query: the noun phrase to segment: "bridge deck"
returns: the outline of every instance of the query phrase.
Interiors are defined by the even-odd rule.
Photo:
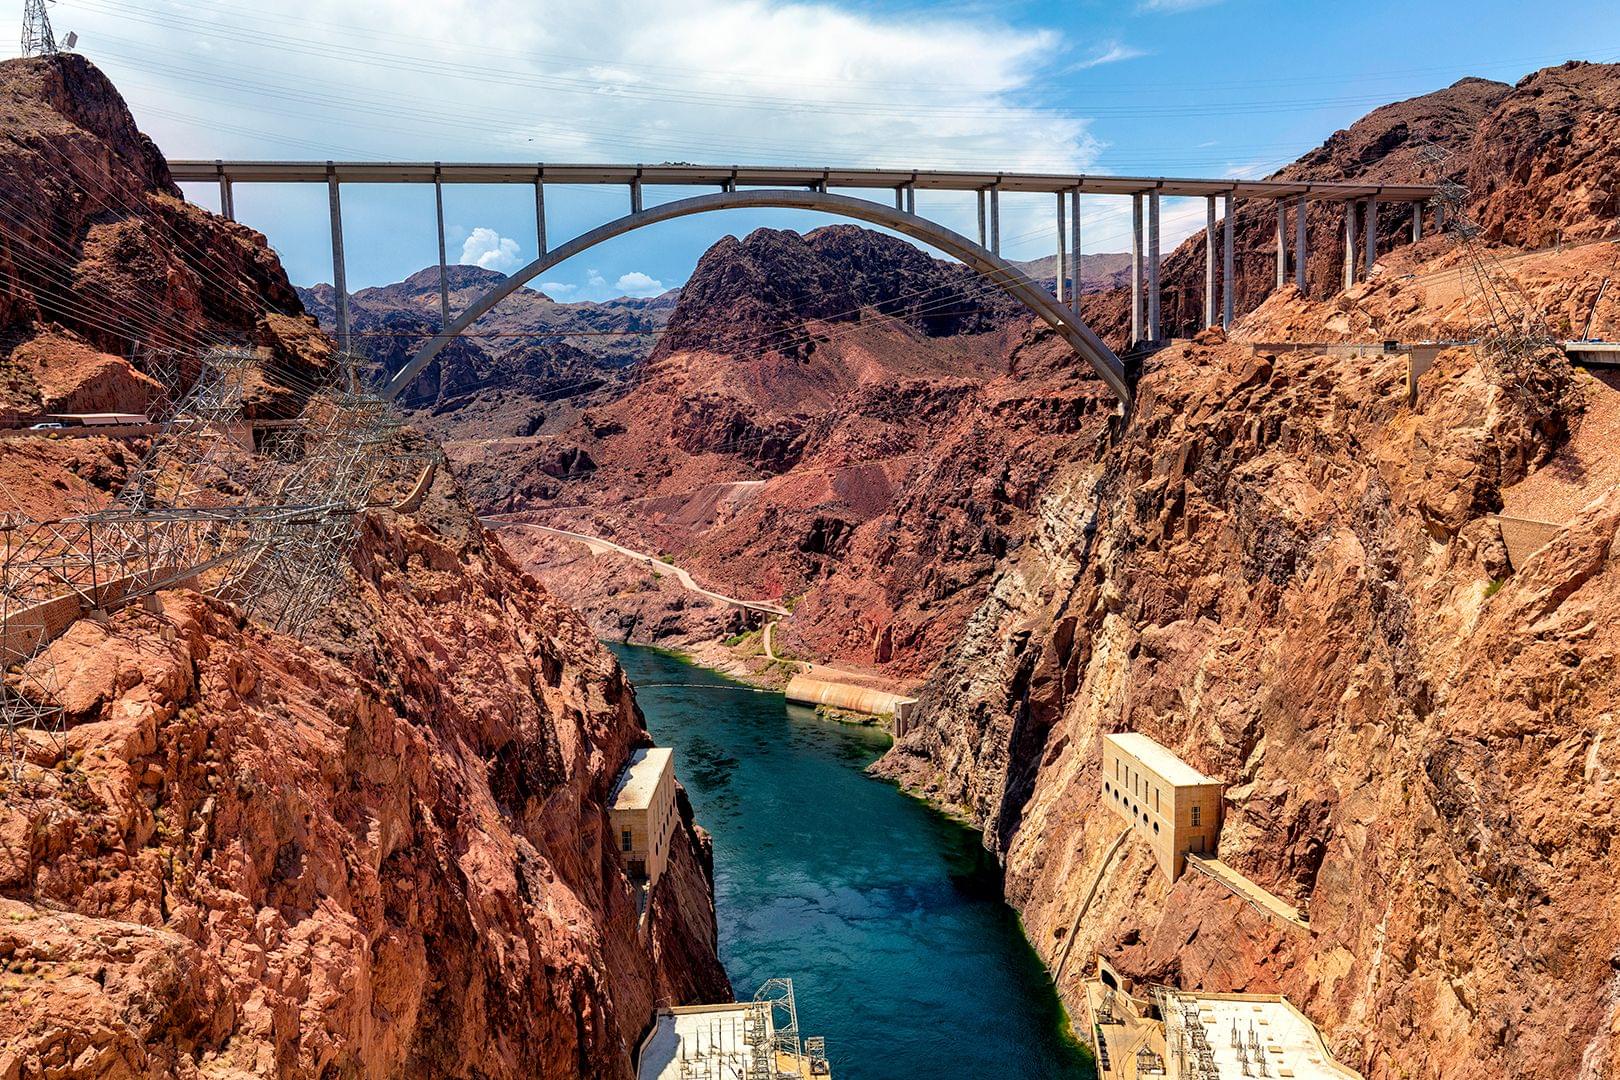
[[[1131,195],[1156,191],[1165,196],[1279,198],[1303,195],[1327,201],[1375,198],[1387,202],[1416,202],[1431,199],[1437,190],[1433,185],[1306,182],[1212,178],[798,167],[668,164],[477,163],[179,160],[168,163],[175,180],[183,182],[282,183],[326,183],[333,174],[341,183],[433,183],[436,179],[449,184],[533,184],[626,185],[636,182],[651,186],[827,187],[853,189],[894,189],[908,186],[928,190],[1033,192]]]

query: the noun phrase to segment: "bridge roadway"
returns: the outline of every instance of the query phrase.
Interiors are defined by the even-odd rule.
[[[1129,197],[1132,211],[1131,346],[1162,345],[1160,198],[1201,197],[1206,200],[1204,324],[1229,326],[1235,317],[1234,199],[1263,199],[1276,205],[1276,288],[1286,285],[1290,263],[1288,214],[1294,214],[1294,284],[1305,290],[1307,263],[1305,209],[1308,200],[1344,203],[1344,283],[1346,288],[1370,271],[1376,259],[1380,202],[1411,204],[1411,239],[1422,238],[1425,206],[1438,191],[1431,185],[956,171],[699,165],[179,160],[169,163],[176,182],[218,184],[221,212],[234,219],[234,185],[241,183],[318,183],[327,185],[339,348],[349,349],[351,341],[341,208],[342,184],[432,184],[435,190],[439,245],[440,333],[420,348],[387,393],[395,397],[447,343],[503,298],[547,269],[611,237],[687,214],[746,207],[778,207],[814,210],[886,226],[952,255],[1019,300],[1061,334],[1125,402],[1131,397],[1121,362],[1080,319],[1078,279],[1071,288],[1069,266],[1081,266],[1081,196]],[[453,320],[449,311],[443,202],[444,184],[532,184],[538,257]],[[1056,197],[1056,300],[1001,257],[1000,193],[1044,193]],[[629,192],[629,214],[586,232],[554,250],[548,245],[545,200],[548,185],[623,185]],[[917,190],[975,192],[978,206],[978,243],[917,214]],[[718,188],[720,195],[698,196],[647,208],[642,197],[647,186]],[[830,189],[893,191],[893,210],[875,200],[830,194]]]

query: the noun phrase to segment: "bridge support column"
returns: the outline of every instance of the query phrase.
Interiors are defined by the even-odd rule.
[[[1412,209],[1411,242],[1416,243],[1423,238],[1423,216],[1424,204],[1419,201],[1413,201]]]
[[[535,182],[535,213],[538,256],[544,256],[548,251],[546,220],[544,184],[543,179],[537,178]]]
[[[991,244],[990,249],[993,254],[1000,255],[1000,225],[999,202],[999,187],[991,187],[990,192],[990,222]]]
[[[1284,286],[1287,280],[1288,261],[1287,240],[1287,206],[1284,200],[1278,199],[1275,206],[1276,212],[1276,253],[1275,288],[1279,290]]]
[[[988,249],[986,194],[985,190],[981,189],[977,193],[977,210],[978,242],[980,247]]]
[[[439,328],[441,332],[449,325],[448,304],[447,259],[443,191],[442,179],[440,174],[441,164],[436,162],[435,167],[434,185],[436,209],[438,252],[438,275],[441,319]]]
[[[1443,202],[1436,201],[1435,206],[1435,218],[1434,227],[1436,233],[1444,233],[1446,226],[1445,206]]]
[[[1141,341],[1144,320],[1143,303],[1143,197],[1141,193],[1132,195],[1131,270],[1131,320],[1130,343],[1133,347]]]
[[[1295,282],[1300,294],[1305,295],[1307,288],[1308,237],[1306,197],[1302,195],[1296,200],[1295,215]]]
[[[1158,343],[1162,337],[1161,315],[1162,307],[1160,268],[1160,192],[1156,188],[1148,194],[1148,251],[1147,255],[1148,305],[1148,334],[1151,341]]]
[[[1080,187],[1076,186],[1072,191],[1071,243],[1072,257],[1071,309],[1076,316],[1080,315],[1081,308],[1082,274],[1082,248]]]
[[[1223,196],[1224,207],[1223,270],[1223,303],[1222,324],[1223,328],[1229,328],[1235,320],[1235,294],[1236,290],[1234,201],[1232,195]]]
[[[915,188],[914,184],[907,184],[904,189],[905,197],[905,213],[916,215],[916,209]]]
[[[349,302],[346,285],[346,272],[342,232],[340,187],[335,169],[329,162],[327,170],[334,288],[336,304],[337,341],[339,350],[346,352],[350,350],[350,333]]]
[[[1344,204],[1345,210],[1344,261],[1343,284],[1344,289],[1349,289],[1355,284],[1357,276],[1358,250],[1357,237],[1357,218],[1358,206],[1354,200],[1346,200]]]
[[[1217,288],[1216,249],[1217,213],[1215,196],[1207,196],[1206,207],[1204,322],[1205,328],[1214,327],[1217,317]]]
[[[1377,255],[1378,229],[1378,203],[1375,196],[1365,202],[1365,222],[1364,229],[1365,255],[1365,275],[1370,281]]]
[[[1054,297],[1060,305],[1066,303],[1066,289],[1068,273],[1066,207],[1065,193],[1059,192],[1056,197],[1057,207],[1056,225],[1057,229],[1057,255]]]
[[[631,213],[640,213],[643,208],[642,182],[638,176],[630,182],[630,201]]]
[[[235,221],[232,184],[226,172],[222,161],[217,161],[219,172],[219,183],[221,215],[230,220]]]

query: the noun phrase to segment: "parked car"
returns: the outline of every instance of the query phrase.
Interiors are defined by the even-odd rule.
[[[58,430],[65,429],[67,425],[59,422],[44,422],[31,425],[29,430]]]

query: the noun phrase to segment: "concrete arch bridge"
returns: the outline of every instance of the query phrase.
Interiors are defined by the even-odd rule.
[[[1345,279],[1347,286],[1374,263],[1378,202],[1411,203],[1413,240],[1422,236],[1424,206],[1437,192],[1433,186],[1104,176],[700,166],[285,162],[171,161],[175,181],[218,183],[222,213],[234,218],[233,187],[240,183],[319,183],[328,186],[338,344],[348,350],[350,333],[341,212],[342,184],[415,183],[435,186],[440,278],[440,329],[389,382],[385,394],[393,399],[455,338],[506,297],[560,263],[615,237],[668,220],[724,210],[771,208],[809,210],[884,226],[949,254],[1016,299],[1060,334],[1125,404],[1132,394],[1121,359],[1080,319],[1078,286],[1065,295],[1070,265],[1080,266],[1082,194],[1130,198],[1132,209],[1132,346],[1160,343],[1160,198],[1203,197],[1207,203],[1205,325],[1229,324],[1234,316],[1233,199],[1254,198],[1274,201],[1277,214],[1277,287],[1289,276],[1288,211],[1294,209],[1294,267],[1303,289],[1306,261],[1306,200],[1340,201],[1345,207]],[[533,184],[538,256],[451,320],[445,274],[443,184]],[[1000,196],[1003,191],[1044,193],[1056,196],[1057,288],[1052,295],[1000,255]],[[624,185],[629,191],[629,212],[553,248],[547,244],[545,188],[556,184]],[[977,242],[917,213],[916,189],[976,192],[978,208]],[[718,187],[718,191],[645,207],[644,185]],[[893,204],[831,192],[831,188],[893,191]],[[1218,244],[1217,199],[1224,200],[1224,244]]]

